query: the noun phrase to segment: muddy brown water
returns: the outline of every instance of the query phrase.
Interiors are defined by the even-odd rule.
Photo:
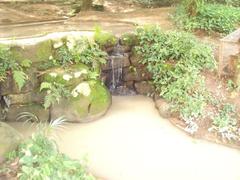
[[[160,117],[151,99],[143,96],[133,96],[131,97],[113,97],[113,102],[112,106],[107,114],[99,120],[85,124],[69,124],[64,131],[58,132],[59,137],[57,141],[59,145],[60,150],[73,158],[79,159],[85,156],[88,158],[90,171],[96,176],[106,180],[240,180],[240,151],[204,141],[192,139],[176,128],[166,120]],[[19,123],[12,123],[13,126],[27,136],[33,132],[34,128],[29,128]]]

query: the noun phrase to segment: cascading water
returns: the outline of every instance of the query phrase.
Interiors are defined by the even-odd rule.
[[[109,61],[111,66],[111,75],[108,80],[107,85],[110,91],[113,95],[134,95],[135,93],[134,91],[130,90],[126,87],[124,86],[123,81],[123,66],[125,55],[123,48],[120,44],[120,42],[119,40],[117,44],[114,48],[112,52],[109,57]]]

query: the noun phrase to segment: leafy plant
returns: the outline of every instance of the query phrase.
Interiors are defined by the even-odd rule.
[[[99,66],[106,63],[106,58],[107,54],[103,51],[100,48],[95,42],[92,42],[86,38],[82,38],[80,39],[72,41],[74,42],[67,40],[69,39],[63,39],[60,45],[59,47],[59,45],[55,48],[55,52],[53,56],[51,56],[48,62],[42,65],[42,69],[47,69],[51,67],[55,67],[60,66],[65,67],[74,64],[82,63],[90,66],[94,70],[98,70]]]
[[[11,52],[9,47],[4,46],[0,46],[0,81],[4,81],[7,77],[8,75],[12,75],[14,79],[20,90],[24,85],[28,78],[27,74],[24,72],[25,68],[29,68],[31,65],[31,61],[27,60],[24,60],[20,63],[18,63],[14,57],[13,53]]]
[[[148,26],[144,27],[141,27],[137,29],[136,33],[140,43],[135,48],[138,53],[142,58],[141,63],[146,65],[148,71],[152,74],[153,82],[158,93],[161,96],[173,104],[173,110],[179,112],[182,119],[187,123],[195,121],[199,119],[203,116],[203,110],[207,103],[206,92],[203,78],[200,74],[201,71],[207,69],[213,69],[217,66],[213,56],[212,49],[208,46],[196,40],[192,35],[181,32],[163,32],[158,26]]]
[[[112,33],[106,32],[103,31],[100,26],[96,26],[95,28],[94,39],[97,44],[99,44],[100,47],[108,46],[112,46],[116,44],[117,43],[117,39]]]
[[[23,180],[27,179],[31,180],[42,179],[53,179],[60,180],[64,179],[83,180],[91,180],[96,179],[88,173],[84,162],[80,162],[76,160],[71,159],[67,156],[59,152],[58,147],[54,139],[49,137],[56,128],[58,129],[63,127],[65,120],[62,118],[58,118],[58,119],[51,121],[50,124],[41,124],[41,123],[37,125],[37,131],[28,139],[20,144],[17,150],[10,153],[7,159],[10,162],[14,162],[17,160],[18,167],[19,166],[17,174],[18,179]],[[22,116],[25,118],[36,118],[32,113],[26,113]]]
[[[239,24],[240,22],[240,8],[228,6],[217,4],[209,4],[205,3],[198,11],[195,15],[196,16],[189,16],[187,11],[186,10],[183,5],[178,6],[174,15],[173,18],[177,25],[188,31],[197,30],[203,30],[208,32],[212,32],[213,31],[226,34],[231,32],[235,30]]]
[[[47,93],[44,100],[44,108],[48,108],[53,104],[57,102],[59,102],[62,97],[69,97],[71,94],[71,92],[62,84],[54,82],[53,83],[47,82],[42,82],[41,84],[40,91],[46,91]]]
[[[217,114],[213,117],[213,124],[212,128],[209,129],[209,131],[215,131],[221,135],[223,139],[232,140],[240,140],[240,130],[237,125],[237,119],[235,110],[235,106],[234,106],[231,104],[224,104],[220,106],[219,105]]]

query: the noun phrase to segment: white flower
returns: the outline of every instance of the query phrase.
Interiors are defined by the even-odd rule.
[[[63,44],[63,42],[61,41],[54,43],[53,47],[56,49],[62,46]]]
[[[57,73],[51,72],[49,75],[52,77],[56,78],[57,77]]]
[[[72,76],[68,74],[64,74],[63,77],[64,80],[68,81],[73,78]]]
[[[80,93],[81,94],[85,96],[89,96],[91,92],[91,90],[89,84],[87,82],[83,82],[81,83],[74,89],[73,90],[71,93],[73,97],[77,97]]]
[[[53,55],[49,56],[49,60],[53,60],[53,56],[51,56]]]
[[[74,77],[77,78],[78,78],[83,74],[87,74],[88,73],[86,69],[85,69],[81,71],[79,71],[74,73]]]

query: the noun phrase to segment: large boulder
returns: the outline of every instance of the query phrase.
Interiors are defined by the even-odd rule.
[[[60,102],[53,105],[51,113],[51,118],[54,119],[63,116],[70,122],[79,122],[79,123],[92,121],[102,116],[106,113],[109,108],[111,104],[111,96],[108,90],[100,81],[91,80],[89,81],[84,81],[80,83],[72,89],[72,97],[71,97],[67,99],[62,99]]]
[[[88,76],[90,76],[91,72],[87,66],[83,64],[76,64],[78,65],[74,65],[64,68],[64,69],[60,67],[56,68],[48,69],[48,70],[44,72],[44,74],[41,79],[41,81],[46,82],[53,83],[53,82],[62,84],[66,86],[67,87],[80,82],[88,79]]]
[[[16,105],[11,105],[6,115],[6,121],[16,121],[20,114],[24,112],[29,112],[33,114],[41,121],[48,121],[50,116],[50,114],[49,109],[44,109],[44,108],[41,104],[37,104],[33,103],[32,104]],[[26,121],[26,117],[25,119],[21,119],[22,121]]]
[[[7,153],[11,151],[15,150],[21,141],[22,139],[22,135],[13,128],[7,124],[2,122],[0,122],[0,158],[4,156]]]

